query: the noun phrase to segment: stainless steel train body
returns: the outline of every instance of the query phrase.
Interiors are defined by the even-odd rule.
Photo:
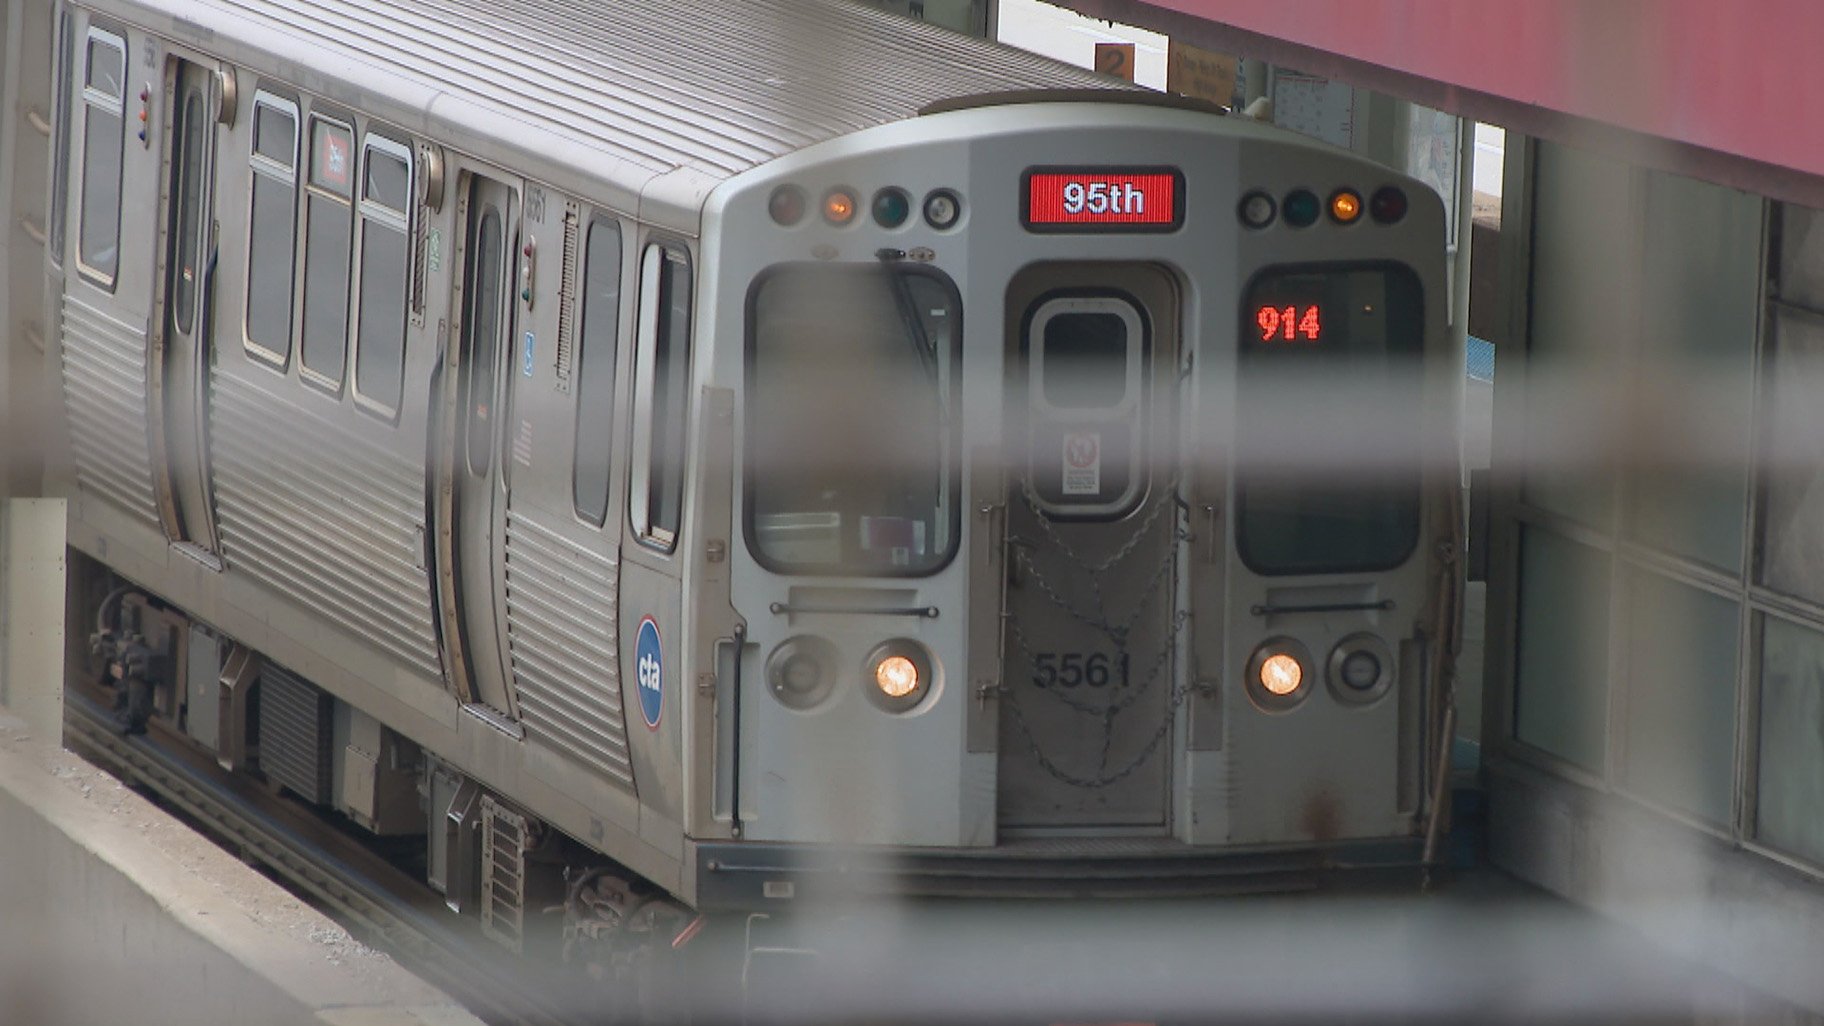
[[[223,757],[383,832],[426,832],[433,879],[453,896],[501,858],[501,817],[559,832],[697,908],[776,902],[794,894],[821,859],[877,856],[925,881],[1191,879],[1325,858],[1350,842],[1411,843],[1425,825],[1450,625],[1455,466],[1422,450],[1456,434],[1439,202],[1418,182],[1266,126],[1114,87],[1085,73],[841,4],[268,3],[261,0],[98,0],[61,9],[57,177],[49,283],[59,323],[49,374],[67,413],[68,443],[53,482],[72,498],[72,544],[176,618],[157,713]],[[1401,411],[1389,434],[1323,412],[1345,390],[1361,409]],[[1378,473],[1301,469],[1298,452],[1349,452]],[[1360,206],[1385,188],[1404,201],[1396,218]],[[1307,369],[1335,372],[1303,394],[1280,387]],[[1357,199],[1353,224],[1328,212],[1340,192]]]

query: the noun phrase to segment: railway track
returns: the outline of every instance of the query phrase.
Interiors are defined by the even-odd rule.
[[[472,923],[450,912],[430,889],[335,827],[246,779],[230,777],[205,757],[176,740],[156,720],[147,735],[123,737],[94,691],[72,688],[66,693],[65,744],[131,783],[149,789],[243,859],[267,868],[295,891],[339,920],[358,938],[380,948],[487,1021],[502,1026],[556,1026],[575,1021],[564,1009],[587,1009],[598,1019],[603,1009],[565,1001],[577,988],[477,935]]]

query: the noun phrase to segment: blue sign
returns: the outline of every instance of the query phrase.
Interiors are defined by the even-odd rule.
[[[659,630],[653,617],[647,616],[642,619],[637,632],[635,651],[635,662],[637,689],[642,716],[649,729],[656,730],[661,722],[664,699],[662,665],[662,648]]]
[[[529,378],[534,376],[534,362],[535,336],[533,332],[529,331],[524,333],[524,341],[522,365],[522,375]]]

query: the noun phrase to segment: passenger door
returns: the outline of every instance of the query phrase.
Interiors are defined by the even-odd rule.
[[[463,220],[462,273],[454,343],[446,354],[441,375],[446,415],[440,441],[442,456],[435,505],[439,591],[448,675],[460,698],[509,719],[516,717],[506,676],[500,614],[498,541],[505,510],[506,483],[501,444],[507,381],[506,364],[515,315],[514,289],[518,229],[516,189],[497,181],[471,174],[458,213]]]
[[[1007,313],[1008,479],[1004,691],[999,718],[998,820],[1002,829],[1116,829],[1154,834],[1167,830],[1175,713],[1178,705],[1177,652],[1183,621],[1176,599],[1182,527],[1175,473],[1179,290],[1165,270],[1133,264],[1052,264],[1030,268],[1009,289]]]
[[[217,122],[217,77],[213,70],[190,61],[173,61],[173,107],[168,145],[167,218],[164,251],[164,295],[161,342],[154,355],[155,455],[162,443],[165,459],[155,461],[157,485],[168,536],[213,558],[218,550],[207,466],[208,386],[215,236],[213,213],[213,167]]]

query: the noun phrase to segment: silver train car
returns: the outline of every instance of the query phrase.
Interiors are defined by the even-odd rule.
[[[1202,890],[1350,861],[1412,862],[1435,819],[1454,617],[1459,356],[1448,341],[1443,208],[1422,183],[1266,125],[847,4],[789,0],[581,5],[462,0],[87,0],[61,6],[48,287],[56,322],[46,374],[67,426],[48,484],[71,500],[72,613],[97,622],[94,644],[127,730],[162,729],[380,836],[421,837],[428,880],[510,947],[529,945],[555,892],[572,928],[605,905],[663,910],[662,941],[721,911],[786,908],[827,881],[889,878],[895,891],[1002,893]]]

